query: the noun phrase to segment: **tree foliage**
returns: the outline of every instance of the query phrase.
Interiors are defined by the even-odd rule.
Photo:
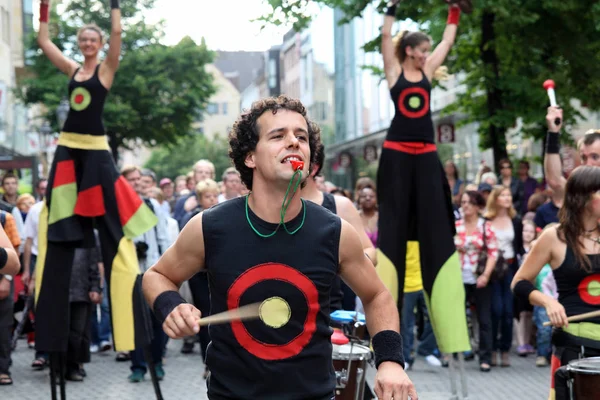
[[[522,133],[540,138],[545,134],[544,118],[548,100],[541,84],[547,79],[555,80],[558,101],[565,110],[566,127],[572,126],[580,115],[574,110],[570,101],[576,99],[594,111],[600,109],[600,69],[596,68],[600,60],[600,43],[597,39],[600,32],[600,3],[594,0],[473,0],[475,11],[469,15],[462,15],[457,40],[446,62],[451,72],[464,72],[466,91],[458,96],[457,101],[445,109],[445,113],[461,112],[468,116],[464,123],[479,122],[482,148],[493,148],[495,160],[506,156],[505,137],[506,131],[514,126],[518,118],[522,118],[525,126]],[[360,16],[367,5],[373,3],[383,12],[385,1],[349,0],[263,0],[272,6],[273,12],[260,18],[266,23],[280,24],[284,21],[292,21],[296,30],[306,28],[310,22],[309,5],[313,3],[340,9],[346,15],[341,24]],[[441,39],[447,16],[447,5],[441,0],[408,1],[404,0],[398,5],[397,18],[413,20],[437,42]],[[379,51],[380,38],[375,38],[364,47],[366,51]]]
[[[140,139],[145,144],[151,146],[176,143],[178,138],[191,134],[190,125],[205,108],[209,98],[214,92],[212,77],[203,67],[212,61],[213,53],[208,50],[204,42],[199,45],[187,37],[174,46],[165,46],[159,42],[163,37],[163,24],[152,25],[144,22],[143,13],[153,7],[155,0],[122,0],[123,29],[122,40],[122,59],[105,106],[104,122],[114,154],[119,147],[127,148],[134,139]],[[60,130],[53,116],[60,100],[68,96],[67,87],[69,78],[52,65],[38,47],[36,37],[28,37],[27,61],[30,75],[19,83],[18,96],[27,104],[43,103],[48,111],[47,118],[56,130]],[[76,43],[77,30],[86,23],[94,22],[105,32],[110,32],[110,6],[108,0],[79,0],[69,2],[64,13],[59,16],[53,3],[50,24],[50,31],[53,42],[69,57],[82,62]]]
[[[169,177],[173,179],[177,176],[191,171],[194,164],[201,159],[208,159],[215,165],[216,179],[219,180],[222,174],[227,168],[233,166],[228,155],[228,143],[226,138],[218,136],[210,140],[203,136],[197,135],[180,139],[175,145],[157,149],[153,151],[150,158],[145,165],[145,167],[151,169],[160,177]]]

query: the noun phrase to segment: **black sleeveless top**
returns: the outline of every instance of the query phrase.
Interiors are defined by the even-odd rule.
[[[80,68],[78,68],[69,83],[69,98],[70,108],[67,119],[62,130],[69,133],[74,133],[89,134],[99,136],[106,134],[102,120],[103,108],[108,91],[101,83],[98,75],[100,64],[98,64],[92,77],[86,81],[80,82],[76,81],[75,77]]]
[[[600,310],[600,254],[594,255],[588,255],[592,268],[592,272],[587,272],[577,260],[572,250],[568,245],[567,247],[565,259],[561,266],[553,271],[554,277],[556,281],[558,292],[558,300],[564,307],[568,317],[588,312]],[[585,321],[600,324],[600,317],[596,317]]]
[[[323,193],[324,196],[322,206],[330,211],[335,214],[337,214],[337,209],[335,201],[335,196],[329,193]]]
[[[330,298],[330,304],[331,312],[337,311],[342,309],[343,305],[343,294],[341,284],[341,279],[338,275],[334,281],[331,289]],[[335,196],[329,193],[323,193],[324,196],[322,206],[330,211],[334,214],[337,214],[337,209],[335,201]]]
[[[205,250],[205,260],[211,296],[211,314],[252,303],[289,305],[288,320],[273,321],[269,318],[209,326],[212,343],[208,346],[206,362],[211,374],[208,389],[209,399],[333,399],[335,380],[332,358],[331,329],[329,325],[329,296],[332,284],[338,272],[341,219],[310,201],[303,202],[306,212],[304,226],[292,236],[281,227],[275,235],[269,238],[260,237],[251,229],[245,214],[245,196],[215,206],[203,213],[203,230]],[[264,235],[273,232],[278,225],[265,222],[248,209],[248,216],[256,229]],[[290,232],[301,225],[303,211],[286,225]]]
[[[395,106],[395,114],[385,140],[395,141],[435,143],[434,134],[434,130],[430,107],[431,85],[423,71],[421,82],[411,82],[406,79],[403,70],[396,83],[390,90],[392,100]]]

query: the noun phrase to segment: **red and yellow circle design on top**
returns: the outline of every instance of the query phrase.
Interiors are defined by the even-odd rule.
[[[398,99],[398,108],[402,115],[408,118],[414,119],[423,117],[429,112],[430,106],[430,101],[429,94],[425,89],[418,87],[411,87],[402,91]]]
[[[592,305],[600,305],[600,274],[594,274],[589,276],[582,280],[578,287],[579,294],[582,300],[586,303]]]
[[[86,109],[90,105],[91,101],[91,96],[90,92],[86,89],[82,87],[78,87],[73,90],[70,97],[70,106],[72,110],[78,111],[82,111]]]
[[[318,291],[314,283],[305,275],[296,269],[280,263],[266,263],[250,268],[237,278],[228,290],[227,301],[228,309],[235,309],[245,304],[240,304],[241,296],[253,286],[264,281],[280,281],[290,284],[302,293],[307,303],[308,311],[303,326],[303,330],[296,335],[292,340],[284,344],[277,344],[265,343],[252,335],[245,326],[243,321],[235,321],[231,323],[233,334],[240,345],[251,354],[263,360],[282,360],[298,355],[310,342],[316,330],[317,316],[320,308]],[[262,302],[260,309],[260,317],[265,326],[272,329],[276,329],[285,325],[291,317],[292,311],[284,298],[275,296],[268,298]],[[287,316],[282,318],[281,313],[276,317],[271,316],[267,310],[274,308],[286,308],[290,311]]]

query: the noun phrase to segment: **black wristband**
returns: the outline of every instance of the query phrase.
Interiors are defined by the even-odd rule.
[[[559,133],[548,132],[546,136],[546,153],[551,154],[557,154],[560,152]]]
[[[8,259],[8,255],[6,249],[2,247],[0,247],[0,271],[6,266]]]
[[[393,6],[387,7],[385,14],[385,15],[390,16],[395,18],[396,16],[397,5],[395,3]]]
[[[398,363],[403,369],[405,362],[403,354],[402,336],[397,332],[390,330],[386,330],[378,333],[373,337],[372,342],[375,358],[375,362],[377,369],[382,362],[390,361]]]
[[[163,324],[167,317],[177,306],[181,304],[187,303],[177,291],[165,291],[158,296],[154,301],[153,310],[156,317],[161,324]]]
[[[531,303],[529,302],[529,296],[533,291],[537,290],[531,282],[527,280],[519,280],[513,288],[513,292],[516,297],[527,304]]]
[[[110,0],[111,8],[112,9],[119,9],[120,7],[119,0]]]

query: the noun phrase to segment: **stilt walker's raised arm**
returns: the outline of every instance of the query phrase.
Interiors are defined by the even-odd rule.
[[[430,81],[434,75],[435,71],[442,65],[450,50],[456,38],[461,11],[458,5],[454,4],[450,4],[448,10],[448,15],[447,24],[443,34],[442,40],[428,58],[425,67],[425,72]]]
[[[49,23],[49,16],[50,0],[41,0],[40,5],[40,15],[39,19],[40,23],[37,41],[41,49],[48,58],[57,68],[70,77],[73,75],[78,66],[76,62],[64,56],[60,50],[51,40],[49,34],[48,21]]]
[[[395,21],[395,17],[398,0],[390,1],[387,8],[382,29],[382,52],[385,74],[389,87],[392,87],[396,82],[400,74],[401,68],[395,53],[394,45],[392,35],[392,27]]]
[[[121,36],[122,32],[121,21],[121,14],[119,0],[110,0],[111,6],[111,29],[108,53],[104,63],[109,71],[114,75],[118,68],[121,49],[121,44],[122,40]]]

